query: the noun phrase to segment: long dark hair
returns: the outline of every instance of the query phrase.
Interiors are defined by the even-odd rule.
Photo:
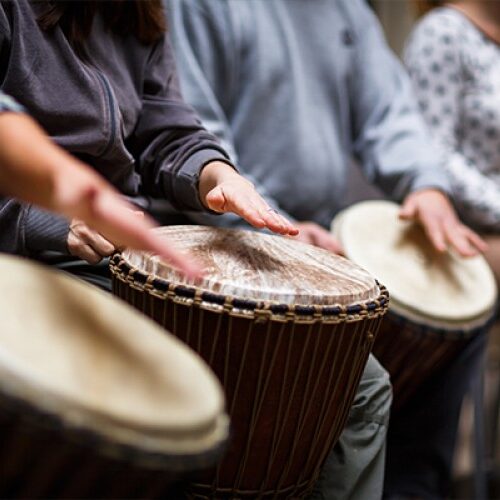
[[[38,23],[42,30],[48,31],[58,26],[62,28],[71,44],[77,49],[83,50],[83,45],[90,33],[93,20],[96,14],[100,14],[107,29],[118,35],[134,35],[141,43],[151,44],[160,39],[166,31],[166,21],[161,0],[33,0],[39,7]]]

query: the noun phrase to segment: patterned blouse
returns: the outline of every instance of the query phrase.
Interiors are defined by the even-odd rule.
[[[488,37],[466,17],[457,10],[450,7],[444,7],[432,11],[420,21],[409,39],[405,53],[405,60],[415,87],[421,109],[444,156],[444,164],[450,176],[456,204],[463,218],[477,229],[489,231],[500,231],[500,45]]]

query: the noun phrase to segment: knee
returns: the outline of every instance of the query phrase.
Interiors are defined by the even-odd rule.
[[[360,414],[363,420],[372,420],[379,423],[385,424],[388,422],[392,400],[392,388],[388,372],[383,368],[373,355],[370,355],[364,370],[354,401],[351,412],[351,417],[355,417]]]

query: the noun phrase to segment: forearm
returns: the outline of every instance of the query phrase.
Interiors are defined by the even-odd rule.
[[[13,113],[1,113],[0,118],[0,187],[1,193],[50,209],[55,208],[55,194],[57,187],[57,174],[69,168],[73,168],[76,161],[50,141],[37,124],[28,115]]]

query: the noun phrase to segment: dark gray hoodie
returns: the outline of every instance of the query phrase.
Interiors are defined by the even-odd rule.
[[[198,196],[199,171],[211,160],[227,161],[227,155],[212,135],[204,129],[194,112],[181,98],[172,51],[166,36],[153,46],[141,44],[134,36],[121,37],[106,30],[100,17],[96,17],[86,47],[88,61],[78,57],[60,28],[45,33],[37,24],[38,5],[25,0],[0,2],[0,75],[1,89],[19,101],[59,145],[90,164],[122,192],[132,197],[141,195],[167,199],[178,209],[199,210],[203,208]],[[45,250],[67,252],[66,243],[69,222],[59,217],[11,199],[0,199],[0,251],[34,256]]]

